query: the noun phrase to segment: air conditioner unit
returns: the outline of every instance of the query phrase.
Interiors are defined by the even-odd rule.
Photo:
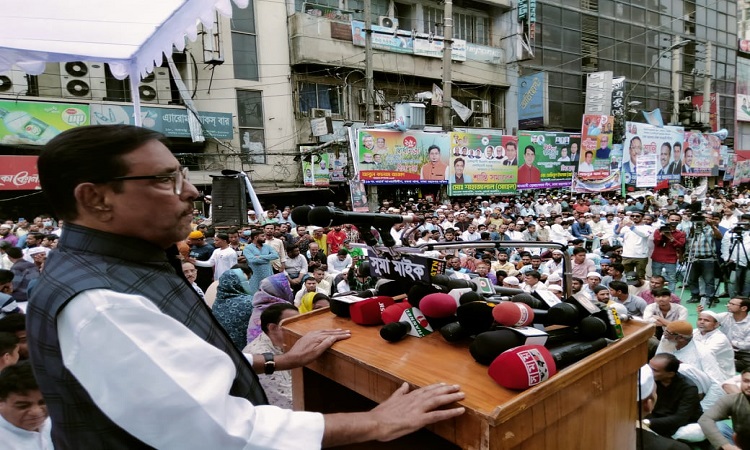
[[[170,82],[170,75],[168,67],[155,67],[152,73],[150,74],[139,83],[138,92],[142,103],[148,103],[168,105],[172,99],[172,94]]]
[[[476,116],[472,117],[472,126],[476,128],[490,128],[491,124],[491,118],[486,116]]]
[[[384,16],[379,16],[378,23],[380,26],[388,28],[397,29],[399,25],[398,19],[394,17]]]
[[[383,90],[375,90],[373,97],[373,104],[376,106],[382,106],[386,104],[385,99],[385,94]],[[359,89],[359,105],[366,105],[367,101],[367,93],[365,89]]]
[[[313,118],[320,118],[331,117],[332,113],[331,109],[311,108],[310,111],[310,117]]]
[[[471,108],[473,113],[480,114],[489,114],[489,102],[486,100],[480,100],[472,99],[471,102]]]
[[[60,76],[62,88],[62,97],[74,99],[102,100],[106,95],[105,67],[103,63],[76,61],[74,62],[60,63]]]
[[[0,74],[0,95],[27,95],[28,93],[29,85],[28,78],[25,72],[19,70],[11,69],[12,70]]]

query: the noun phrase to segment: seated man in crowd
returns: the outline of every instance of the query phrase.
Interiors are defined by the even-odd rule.
[[[734,354],[731,343],[726,335],[720,330],[721,324],[718,320],[718,315],[712,311],[708,310],[704,310],[699,313],[697,321],[697,328],[693,332],[693,339],[698,345],[702,345],[710,351],[716,359],[725,380],[734,377],[735,373]]]
[[[657,354],[649,361],[656,387],[657,401],[653,409],[644,422],[651,430],[664,437],[670,438],[682,426],[696,422],[702,413],[697,386],[679,372],[680,362],[673,354]]]
[[[678,304],[674,304],[670,301],[672,293],[668,289],[662,288],[654,292],[655,296],[655,302],[646,306],[643,316],[643,320],[656,324],[655,339],[658,340],[662,339],[663,332],[670,323],[676,320],[685,321],[688,317],[688,310],[683,306]]]
[[[704,413],[698,421],[704,434],[713,447],[728,450],[737,450],[749,448],[745,445],[750,444],[750,367],[741,373],[741,384],[739,392],[726,395],[717,401],[714,406]],[[744,447],[738,447],[726,436],[728,426],[720,421],[732,418],[733,434],[739,439],[735,442],[741,442]]]
[[[20,350],[19,339],[15,334],[8,332],[0,332],[0,372],[7,367],[17,364],[20,358],[19,351]]]
[[[633,316],[642,317],[645,311],[647,305],[645,301],[641,298],[630,294],[626,283],[621,281],[612,281],[609,285],[611,296],[613,300],[624,305],[627,309],[629,315]]]
[[[38,386],[30,365],[27,362],[4,368],[0,373],[0,447],[5,449],[52,450],[53,446],[50,433],[51,425],[46,404]]]
[[[650,421],[648,420],[639,420],[636,425],[636,448],[646,450],[691,450],[688,445],[660,435],[651,429],[649,425]],[[652,370],[648,365],[644,365],[640,370],[637,398],[641,413],[639,417],[648,417],[653,411],[657,400],[656,385]]]

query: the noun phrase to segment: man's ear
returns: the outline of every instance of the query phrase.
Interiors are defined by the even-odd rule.
[[[110,199],[112,191],[108,186],[102,184],[86,183],[82,183],[75,187],[74,194],[80,213],[84,213],[88,216],[93,216],[100,220],[107,220],[111,215],[112,209]]]

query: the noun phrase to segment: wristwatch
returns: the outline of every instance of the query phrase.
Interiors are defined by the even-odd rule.
[[[264,367],[264,374],[269,375],[274,373],[276,366],[276,364],[274,358],[274,354],[269,352],[267,352],[262,354],[265,360]]]

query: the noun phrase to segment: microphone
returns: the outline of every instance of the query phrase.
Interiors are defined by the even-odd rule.
[[[476,301],[463,304],[457,308],[456,314],[461,327],[470,335],[476,335],[489,330],[494,325],[494,319],[492,311],[496,304],[483,301]]]
[[[607,343],[606,339],[602,337],[593,341],[582,341],[572,342],[558,347],[550,348],[549,350],[554,360],[558,370],[573,364],[594,353],[606,347]]]
[[[347,224],[364,224],[379,227],[390,227],[398,223],[412,223],[419,220],[412,216],[407,216],[383,214],[365,213],[346,211],[336,208],[324,206],[320,206],[311,209],[308,215],[308,219],[311,224],[324,227]]]
[[[467,288],[478,292],[479,286],[475,281],[452,278],[446,275],[441,274],[432,276],[431,281],[436,284],[447,287],[451,289],[463,289]],[[496,295],[497,294],[505,296],[511,296],[524,293],[524,291],[520,289],[508,288],[492,285]]]
[[[447,324],[440,328],[440,333],[447,342],[457,342],[469,337],[469,334],[461,327],[460,323],[456,321]]]
[[[406,302],[400,302],[386,307],[382,312],[381,316],[383,323],[387,324],[400,321],[403,314],[406,309],[410,307],[410,304]]]
[[[540,345],[524,345],[504,351],[492,362],[488,370],[489,376],[500,385],[508,389],[523,390],[541,383],[556,374],[557,370],[555,360],[548,349]]]
[[[382,327],[380,331],[380,336],[385,340],[389,342],[396,342],[404,338],[408,333],[411,328],[411,324],[406,321],[402,321],[396,322],[389,323]]]
[[[575,306],[569,303],[558,303],[548,309],[547,320],[550,324],[574,326],[579,323],[579,311]]]
[[[473,358],[479,363],[484,365],[488,365],[494,361],[499,355],[508,350],[522,345],[524,343],[522,338],[516,333],[508,329],[497,329],[499,330],[487,331],[479,334],[469,346],[469,350]]]
[[[402,314],[399,321],[390,323],[384,326],[380,332],[382,338],[390,342],[395,342],[403,338],[408,334],[420,338],[425,336],[433,332],[433,330],[421,311],[416,308],[411,307],[405,309]]]
[[[389,306],[394,304],[394,298],[382,296],[370,298],[351,304],[350,308],[350,315],[353,322],[362,325],[375,325],[382,324],[382,312]]]
[[[307,226],[311,224],[308,219],[308,215],[312,208],[312,207],[308,205],[299,206],[294,208],[291,212],[291,218],[293,222],[297,225]]]
[[[422,282],[416,282],[408,291],[407,295],[407,299],[409,303],[414,307],[419,308],[422,300],[424,298],[428,295],[436,293],[445,292],[440,286],[435,285]]]
[[[528,293],[522,293],[513,296],[511,301],[516,302],[524,303],[534,309],[548,309],[549,307],[544,302]]]
[[[513,327],[514,326],[526,326],[530,324],[534,321],[534,312],[531,307],[523,303],[502,302],[499,303],[493,308],[492,313],[494,320],[500,325]]]
[[[420,310],[429,318],[435,318],[440,319],[449,317],[455,315],[458,305],[453,297],[444,293],[433,293],[425,296],[419,304]]]

